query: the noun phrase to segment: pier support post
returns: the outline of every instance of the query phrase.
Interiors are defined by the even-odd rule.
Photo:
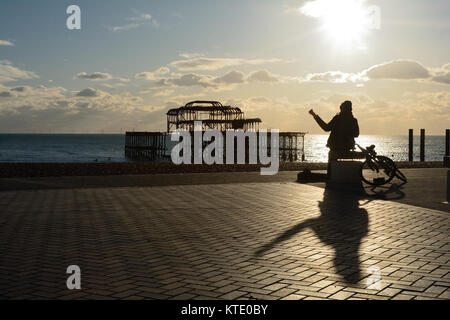
[[[413,129],[409,129],[409,147],[408,158],[411,163],[413,160]]]
[[[425,129],[421,129],[420,132],[420,161],[423,162],[425,161]]]
[[[444,167],[446,167],[450,168],[450,129],[446,129],[445,147],[444,165]]]
[[[445,149],[445,156],[450,156],[450,129],[446,129],[446,135],[445,144],[446,142]]]

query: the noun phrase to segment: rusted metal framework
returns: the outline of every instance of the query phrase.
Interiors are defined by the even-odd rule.
[[[177,129],[184,129],[190,131],[194,131],[194,121],[202,121],[202,131],[209,129],[215,129],[221,131],[225,131],[228,129],[240,129],[247,130],[252,129],[257,131],[261,122],[260,118],[245,119],[244,114],[239,107],[223,106],[220,102],[214,101],[192,101],[181,107],[169,110],[167,113],[167,132],[171,132]]]
[[[125,156],[130,159],[135,160],[148,160],[161,159],[167,157],[166,150],[167,152],[167,143],[170,139],[167,133],[155,132],[126,132],[125,141]]]
[[[177,129],[183,129],[189,131],[194,135],[194,121],[202,121],[202,133],[209,129],[215,129],[223,132],[225,139],[225,131],[231,129],[238,129],[259,131],[260,118],[246,119],[240,108],[228,106],[223,106],[220,102],[214,101],[193,101],[179,108],[172,109],[167,112],[167,132],[127,132],[125,139],[125,154],[127,158],[134,160],[153,160],[169,158],[173,145],[170,141],[170,133]],[[279,149],[280,161],[296,162],[297,161],[304,161],[304,139],[305,133],[301,132],[279,132]],[[268,138],[267,145],[268,154],[270,154],[270,138]],[[248,150],[248,139],[246,142],[246,150]],[[248,154],[246,154],[246,163],[248,159]],[[195,128],[197,131],[201,128]]]

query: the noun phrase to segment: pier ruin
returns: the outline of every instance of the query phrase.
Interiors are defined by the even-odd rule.
[[[259,131],[259,126],[262,121],[260,118],[245,118],[244,113],[240,108],[231,106],[225,106],[217,101],[192,101],[181,107],[172,109],[167,112],[167,132],[126,132],[125,143],[125,156],[131,160],[152,161],[162,160],[170,158],[171,148],[172,148],[170,134],[177,130],[185,130],[193,134],[194,130],[194,123],[201,120],[203,132],[209,129],[216,129],[224,134],[228,130],[236,130],[240,129],[245,131],[250,130]],[[280,161],[289,162],[304,161],[304,132],[279,132],[279,149]]]

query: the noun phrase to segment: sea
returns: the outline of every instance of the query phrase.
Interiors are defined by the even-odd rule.
[[[66,163],[113,162],[129,162],[124,153],[125,134],[0,134],[0,162],[15,162]],[[387,156],[396,161],[408,161],[408,136],[389,136],[363,135],[356,139],[357,143],[365,147],[374,144],[378,154]],[[304,144],[305,154],[305,160],[309,162],[326,162],[328,150],[326,146],[328,135],[306,135]],[[442,161],[445,153],[445,136],[426,136],[425,145],[425,161]],[[420,136],[414,136],[414,160],[419,160],[419,146]]]

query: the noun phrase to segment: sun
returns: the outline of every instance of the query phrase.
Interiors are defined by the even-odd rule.
[[[322,31],[337,45],[352,47],[363,47],[363,40],[370,27],[372,21],[367,9],[363,4],[363,0],[318,0],[314,1],[308,2],[300,9],[301,13],[313,17],[319,18],[322,22]]]

